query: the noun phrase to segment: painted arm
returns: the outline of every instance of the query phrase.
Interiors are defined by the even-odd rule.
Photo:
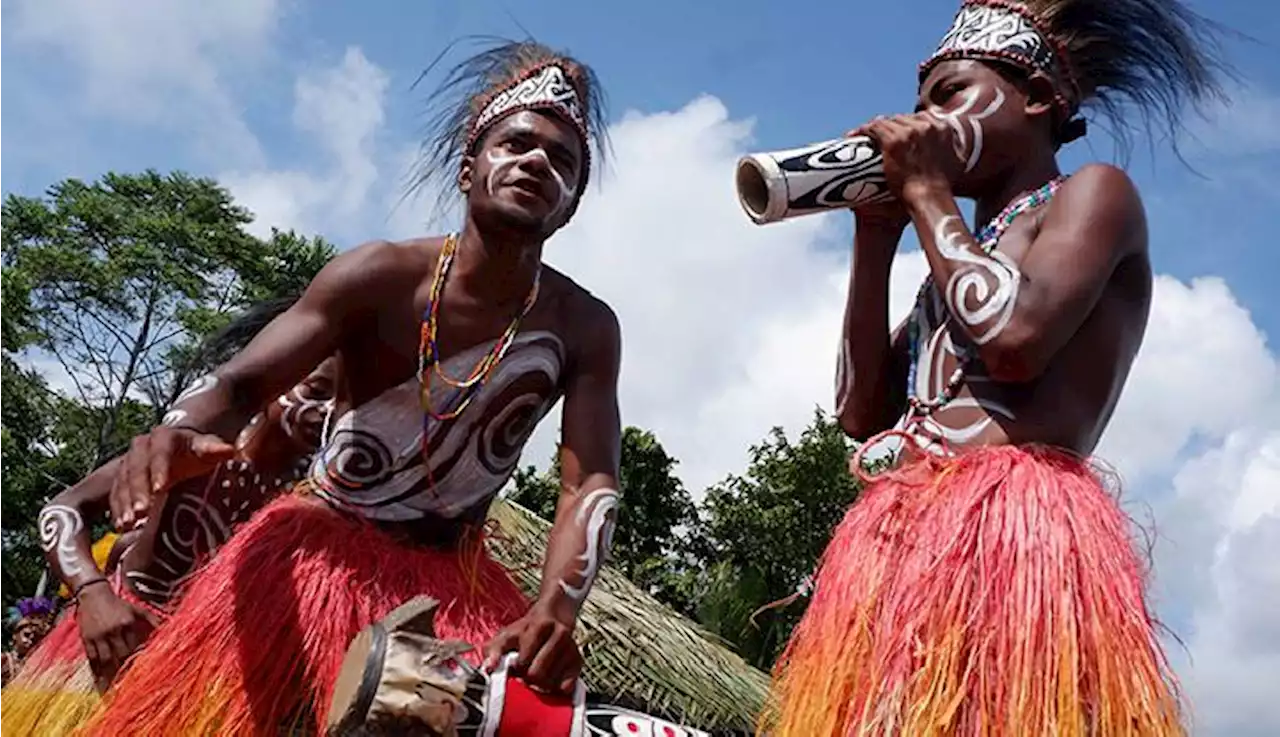
[[[98,688],[103,691],[114,677],[119,668],[146,637],[154,626],[149,614],[122,600],[115,592],[93,558],[89,526],[84,520],[102,516],[106,509],[109,494],[122,459],[117,458],[98,468],[75,485],[55,496],[41,511],[39,523],[42,544],[47,558],[56,575],[69,587],[76,602],[76,622]],[[118,542],[115,551],[122,547]]]
[[[321,270],[298,302],[263,329],[246,347],[225,364],[199,380],[179,398],[161,426],[136,439],[123,460],[112,494],[112,511],[118,527],[131,530],[151,508],[152,496],[183,480],[206,474],[235,452],[231,442],[257,411],[302,379],[309,371],[337,350],[343,332],[356,316],[363,314],[386,288],[380,282],[399,262],[397,246],[387,243],[371,243],[338,256]]]
[[[509,672],[540,689],[569,693],[576,683],[582,667],[582,657],[572,635],[579,612],[609,552],[617,513],[621,430],[616,388],[620,365],[620,333],[615,315],[601,304],[580,344],[590,348],[573,364],[566,385],[562,425],[561,466],[562,490],[548,545],[539,597],[527,613],[495,636],[487,648],[486,667],[495,669],[505,653],[518,652]]]
[[[566,386],[560,453],[561,471],[561,493],[549,542],[538,605],[545,608],[559,621],[571,627],[610,550],[617,515],[621,428],[617,392],[621,355],[620,331],[615,314],[605,306],[584,343],[592,348],[580,359]]]
[[[854,253],[842,333],[836,380],[836,417],[845,433],[856,439],[865,439],[892,426],[905,409],[904,392],[908,360],[905,331],[901,325],[890,334],[888,326],[890,268],[903,227],[896,223],[865,222],[860,218],[855,230]]]
[[[42,509],[37,520],[42,548],[50,568],[74,595],[82,587],[94,585],[96,581],[105,580],[92,555],[91,522],[107,512],[109,495],[121,461],[117,458],[97,468],[74,485],[55,495]]]
[[[1024,382],[1036,379],[1089,315],[1118,264],[1125,258],[1146,247],[1145,217],[1139,196],[1126,174],[1110,166],[1092,165],[1079,171],[1063,185],[1048,208],[1043,224],[1020,264],[998,251],[985,255],[965,224],[949,186],[935,180],[904,188],[904,196],[935,280],[957,325],[975,345],[990,376],[997,381]]]

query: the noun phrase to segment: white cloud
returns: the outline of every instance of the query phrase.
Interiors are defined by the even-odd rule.
[[[261,169],[253,171],[224,173],[219,179],[257,216],[250,229],[259,235],[268,235],[272,227],[305,233],[324,232],[332,237],[348,235],[353,225],[365,225],[361,217],[379,177],[378,136],[385,121],[385,96],[389,81],[386,72],[366,58],[360,48],[350,47],[336,66],[306,73],[297,80],[294,93],[293,125],[314,140],[325,166],[300,170]]]
[[[144,124],[157,124],[191,131],[193,144],[209,152],[249,159],[258,153],[257,142],[245,125],[225,80],[231,69],[262,57],[281,12],[275,0],[231,0],[213,3],[196,0],[17,0],[5,8],[12,11],[6,30],[17,43],[51,47],[65,56],[83,76],[85,100],[91,110]]]
[[[1099,454],[1114,463],[1130,483],[1137,483],[1150,474],[1166,472],[1194,436],[1207,441],[1219,441],[1274,392],[1277,367],[1263,337],[1223,280],[1217,277],[1198,278],[1188,285],[1168,276],[1158,276],[1154,284],[1153,305],[1144,342],[1116,412],[1100,446]],[[1224,367],[1230,367],[1230,380],[1224,380]]]

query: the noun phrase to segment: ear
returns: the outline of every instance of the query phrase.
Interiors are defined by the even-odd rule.
[[[472,186],[474,165],[474,156],[463,156],[457,180],[460,191],[465,194],[469,192]]]
[[[1026,88],[1026,98],[1024,111],[1027,116],[1032,118],[1054,114],[1055,88],[1049,77],[1039,71],[1029,76]]]

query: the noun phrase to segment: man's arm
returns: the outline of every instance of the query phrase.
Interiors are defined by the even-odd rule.
[[[616,389],[620,365],[620,332],[615,314],[599,302],[581,310],[591,315],[588,326],[576,343],[587,348],[571,365],[565,391],[560,458],[562,490],[548,545],[539,597],[526,615],[497,634],[487,648],[486,668],[496,668],[505,653],[518,652],[510,672],[538,688],[569,694],[582,669],[582,659],[572,635],[578,614],[610,549],[617,513],[621,431]]]
[[[396,246],[388,243],[370,243],[336,257],[320,271],[296,303],[264,328],[245,348],[209,375],[198,380],[180,399],[166,418],[165,424],[214,434],[232,442],[248,422],[268,401],[288,390],[337,350],[344,328],[355,314],[370,304],[372,296],[377,294],[378,278],[396,259]]]
[[[97,468],[74,485],[55,495],[42,509],[38,518],[38,526],[43,552],[52,570],[74,595],[83,587],[105,579],[92,556],[91,524],[95,517],[100,518],[107,508],[107,502],[120,462],[119,457]]]
[[[161,426],[136,439],[122,461],[112,494],[112,509],[118,528],[130,530],[151,506],[151,496],[182,480],[205,474],[234,451],[230,444],[260,407],[297,383],[314,367],[337,350],[345,330],[385,292],[385,278],[394,273],[400,258],[396,245],[380,242],[367,244],[339,256],[323,268],[296,303],[262,330],[246,347],[225,364],[200,379],[179,398]]]
[[[991,377],[997,381],[1024,382],[1037,378],[1090,314],[1120,261],[1146,247],[1145,213],[1135,187],[1124,172],[1106,165],[1091,165],[1080,170],[1062,186],[1049,206],[1043,224],[1020,264],[998,251],[986,256],[966,227],[949,187],[932,182],[924,186],[904,188],[904,199],[910,211],[935,280],[956,323],[974,343]]]
[[[836,385],[836,417],[845,433],[856,439],[865,439],[891,426],[906,408],[902,388],[905,384],[907,355],[903,325],[889,333],[888,322],[890,269],[903,228],[897,225],[860,224],[856,227],[852,267],[839,354]]]
[[[571,627],[603,563],[608,556],[617,515],[621,433],[617,389],[621,357],[621,338],[617,319],[612,310],[602,305],[582,343],[590,348],[580,358],[566,385],[562,425],[561,462],[561,492],[547,553],[538,605],[545,608],[559,621]]]

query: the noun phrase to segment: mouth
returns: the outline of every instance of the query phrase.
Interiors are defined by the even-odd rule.
[[[527,196],[532,197],[549,204],[550,200],[547,195],[546,190],[537,180],[530,178],[522,178],[512,182],[509,186],[513,189]]]

